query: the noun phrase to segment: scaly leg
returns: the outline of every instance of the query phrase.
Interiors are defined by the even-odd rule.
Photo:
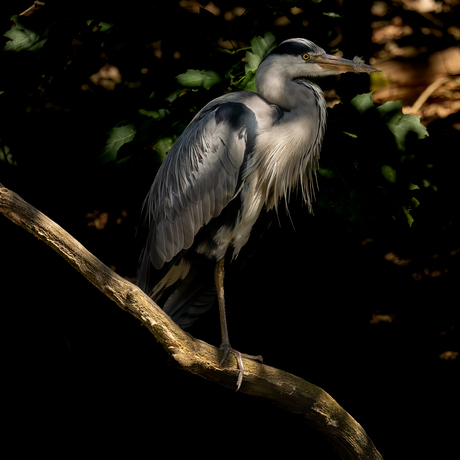
[[[222,343],[220,347],[223,353],[220,363],[221,366],[226,359],[230,351],[236,358],[239,370],[240,370],[237,382],[237,392],[240,387],[244,376],[244,367],[242,357],[263,362],[262,355],[254,356],[240,353],[239,351],[233,349],[230,344],[226,318],[225,307],[224,284],[224,265],[225,259],[223,258],[217,262],[215,269],[215,282],[217,290],[218,302],[219,306],[221,329]]]

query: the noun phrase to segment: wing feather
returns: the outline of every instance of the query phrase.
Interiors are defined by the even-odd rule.
[[[241,169],[248,154],[248,150],[253,148],[254,143],[247,144],[248,132],[255,139],[256,121],[254,113],[241,101],[235,102],[235,95],[228,95],[217,99],[209,104],[197,115],[171,149],[163,163],[144,203],[142,221],[149,225],[149,241],[143,253],[143,258],[147,257],[155,269],[160,270],[165,264],[172,263],[178,255],[192,246],[196,235],[201,228],[219,215],[236,194],[241,176]],[[142,271],[147,271],[145,260],[140,260],[138,274],[138,279],[143,279],[144,284],[150,282]],[[154,287],[150,286],[139,286],[147,291]],[[253,92],[243,97],[258,97]]]

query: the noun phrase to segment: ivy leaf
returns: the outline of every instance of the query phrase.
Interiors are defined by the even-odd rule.
[[[253,38],[251,41],[251,48],[254,54],[260,58],[261,61],[275,46],[275,37],[271,32],[266,32],[263,37],[258,36]]]
[[[248,71],[242,81],[237,86],[238,90],[247,90],[255,92],[257,92],[255,82],[255,71]]]
[[[245,65],[245,73],[251,72],[255,72],[255,71],[258,67],[262,59],[258,58],[260,57],[258,56],[253,53],[247,50],[245,58],[248,61]]]
[[[256,36],[251,41],[251,51],[247,51],[245,57],[246,61],[245,68],[245,76],[237,86],[238,90],[248,90],[256,92],[255,77],[256,71],[259,65],[264,58],[275,46],[275,37],[271,32],[266,32],[264,37]]]
[[[256,36],[251,41],[251,51],[247,51],[245,57],[247,61],[245,68],[246,73],[256,71],[260,63],[267,54],[274,48],[275,44],[275,37],[272,33],[266,32],[264,37]]]
[[[420,122],[420,116],[403,114],[401,101],[390,101],[378,107],[377,110],[384,119],[395,138],[398,149],[405,152],[408,135],[413,132],[412,136],[416,139],[421,139],[429,135],[428,134],[427,130]]]
[[[130,124],[124,126],[113,128],[109,131],[109,136],[106,143],[105,147],[101,150],[100,161],[103,163],[116,160],[117,156],[117,153],[121,146],[133,140],[136,133],[135,129],[134,124]]]
[[[364,93],[366,94],[361,94],[356,96],[356,97],[351,100],[351,105],[361,114],[365,113],[369,109],[374,107],[374,104],[372,98],[372,93]]]
[[[356,96],[351,102],[352,106],[362,115],[371,109],[375,108],[386,124],[392,133],[395,139],[397,147],[400,151],[406,151],[406,144],[414,140],[422,139],[428,135],[427,129],[420,123],[420,117],[413,115],[403,114],[401,101],[390,101],[376,108],[372,100],[372,93],[367,93]]]
[[[17,51],[27,50],[33,52],[39,51],[47,40],[48,28],[43,32],[39,33],[31,30],[25,27],[19,20],[18,16],[16,15],[12,17],[12,19],[16,26],[8,31],[3,35],[11,40],[6,43],[4,49],[6,51]]]
[[[189,69],[183,74],[178,75],[176,78],[179,84],[186,87],[203,87],[206,89],[208,89],[222,80],[220,76],[215,72],[211,70],[200,70]]]

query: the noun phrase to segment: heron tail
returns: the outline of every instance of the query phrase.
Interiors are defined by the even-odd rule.
[[[196,320],[200,316],[211,308],[217,301],[217,293],[212,274],[212,270],[202,270],[203,266],[199,269],[192,267],[187,276],[175,284],[174,290],[169,296],[163,305],[163,309],[173,320],[177,324],[183,329],[190,327]]]

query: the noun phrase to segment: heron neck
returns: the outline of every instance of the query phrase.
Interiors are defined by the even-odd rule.
[[[289,74],[288,69],[280,68],[275,68],[271,63],[267,63],[262,70],[261,67],[256,75],[256,86],[259,93],[265,100],[271,104],[275,104],[286,111],[302,112],[308,110],[314,99],[318,100],[324,98],[322,91],[316,84],[306,79],[293,78],[292,74]]]
[[[268,209],[276,207],[280,197],[289,198],[289,189],[300,187],[304,200],[308,205],[310,210],[314,195],[313,184],[314,175],[317,168],[321,145],[325,130],[326,122],[326,101],[320,88],[310,81],[302,79],[277,79],[271,75],[270,81],[259,80],[258,88],[261,96],[270,104],[277,104],[283,111],[282,115],[267,126],[261,129],[257,140],[258,146],[257,160],[259,165],[259,170],[264,172],[260,177],[261,189],[265,190],[265,204]]]

